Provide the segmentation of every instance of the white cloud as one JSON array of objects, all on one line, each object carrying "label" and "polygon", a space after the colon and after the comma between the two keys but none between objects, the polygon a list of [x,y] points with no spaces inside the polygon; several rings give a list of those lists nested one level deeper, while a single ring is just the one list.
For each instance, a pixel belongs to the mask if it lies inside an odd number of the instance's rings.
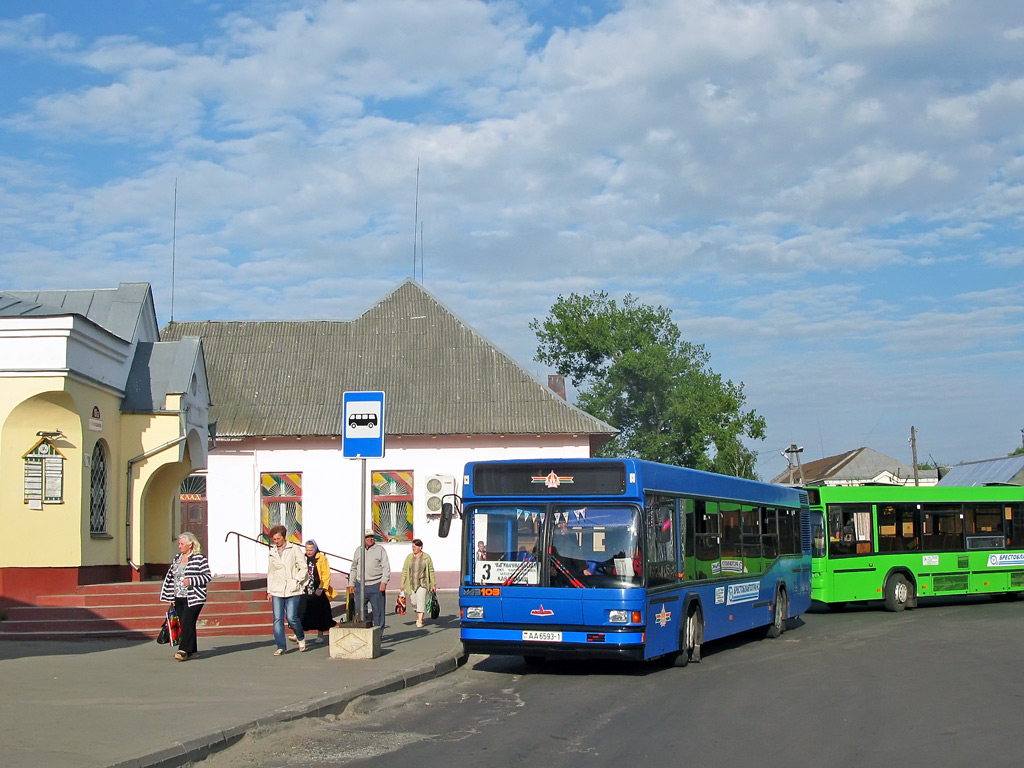
[{"label": "white cloud", "polygon": [[[90,33],[43,14],[0,21],[0,54],[53,64],[70,77],[43,81],[0,110],[0,267],[17,288],[62,279],[65,269],[41,276],[29,260],[61,261],[98,284],[148,278],[166,303],[174,182],[178,182],[176,317],[350,317],[411,273],[416,164],[427,284],[468,321],[527,363],[535,345],[525,323],[544,314],[559,293],[605,289],[674,307],[685,333],[715,346],[728,378],[747,380],[750,394],[775,401],[792,390],[791,358],[833,387],[842,376],[820,366],[826,357],[855,374],[840,390],[861,421],[875,419],[865,382],[877,383],[888,401],[919,371],[944,394],[934,407],[967,409],[971,390],[949,370],[960,355],[1008,361],[1022,323],[1011,302],[989,299],[974,308],[963,294],[1013,282],[1007,275],[1024,261],[1016,244],[1024,214],[1024,63],[1018,53],[1024,6],[871,0],[852,3],[627,1],[595,22],[547,29],[540,6],[451,0],[264,3],[211,20],[204,35]],[[823,394],[805,396],[819,413],[829,405]],[[773,411],[773,418],[800,423],[793,411]]]}]

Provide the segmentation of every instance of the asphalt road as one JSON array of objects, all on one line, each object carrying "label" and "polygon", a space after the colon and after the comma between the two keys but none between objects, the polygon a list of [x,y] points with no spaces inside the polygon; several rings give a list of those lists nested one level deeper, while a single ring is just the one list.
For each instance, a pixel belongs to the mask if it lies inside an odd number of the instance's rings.
[{"label": "asphalt road", "polygon": [[681,670],[611,662],[555,664],[534,671],[517,658],[473,656],[458,672],[397,694],[360,699],[338,718],[293,723],[249,735],[241,743],[202,762],[203,768],[318,766],[371,766],[375,768],[449,768],[532,765],[548,767],[661,765],[668,766],[898,766],[1016,768],[1024,763],[1024,601],[1002,603],[981,598],[931,602],[900,614],[854,606],[841,613],[813,612],[794,622],[781,638],[765,641],[748,634],[704,646],[704,661]]}]

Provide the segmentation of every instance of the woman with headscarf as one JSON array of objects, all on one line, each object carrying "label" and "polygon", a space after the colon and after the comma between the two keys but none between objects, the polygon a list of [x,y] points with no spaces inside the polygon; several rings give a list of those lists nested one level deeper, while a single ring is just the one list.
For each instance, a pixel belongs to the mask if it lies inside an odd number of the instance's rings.
[{"label": "woman with headscarf", "polygon": [[178,554],[174,558],[161,587],[160,599],[173,605],[179,619],[181,632],[177,651],[173,657],[178,661],[186,661],[197,655],[197,625],[198,617],[207,599],[207,585],[213,578],[207,559],[201,554],[201,544],[192,532],[183,532],[177,539]]},{"label": "woman with headscarf", "polygon": [[310,539],[305,542],[306,564],[309,577],[303,596],[304,606],[301,612],[303,631],[317,630],[318,634],[315,642],[322,643],[329,629],[336,625],[332,615],[331,600],[338,594],[331,584],[331,571],[325,554],[320,551],[315,540]]}]

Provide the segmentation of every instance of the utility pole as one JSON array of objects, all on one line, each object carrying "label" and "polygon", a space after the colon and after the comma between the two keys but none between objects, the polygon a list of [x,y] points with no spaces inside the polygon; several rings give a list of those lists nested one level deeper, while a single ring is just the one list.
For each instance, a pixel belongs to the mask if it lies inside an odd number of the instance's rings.
[{"label": "utility pole", "polygon": [[792,455],[795,454],[797,463],[799,482],[801,486],[804,484],[804,479],[800,454],[803,450],[803,447],[799,447],[795,444],[791,444],[784,452],[787,456],[790,462],[789,473],[789,479],[791,486],[793,483],[793,472]]},{"label": "utility pole", "polygon": [[914,485],[919,487],[919,476],[917,455],[916,434],[916,430],[914,426],[911,426],[910,440],[912,452],[913,469],[914,477]]}]

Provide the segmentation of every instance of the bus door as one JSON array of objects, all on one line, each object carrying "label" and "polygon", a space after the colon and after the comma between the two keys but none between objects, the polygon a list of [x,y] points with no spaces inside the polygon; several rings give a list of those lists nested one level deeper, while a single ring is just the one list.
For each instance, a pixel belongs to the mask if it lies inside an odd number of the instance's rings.
[{"label": "bus door", "polygon": [[679,592],[648,595],[647,606],[647,621],[645,633],[645,659],[679,651],[681,631],[683,625],[682,602]]},{"label": "bus door", "polygon": [[[645,495],[646,569],[647,583],[645,657],[649,658],[679,651],[683,622],[681,593],[678,587],[682,567],[679,559],[681,550],[678,498],[649,493]],[[682,514],[685,521],[685,506]]]},{"label": "bus door", "polygon": [[812,594],[826,596],[831,587],[831,579],[826,558],[827,552],[826,548],[827,542],[824,516],[822,511],[812,509],[809,516],[812,535],[812,567],[811,582]]}]

